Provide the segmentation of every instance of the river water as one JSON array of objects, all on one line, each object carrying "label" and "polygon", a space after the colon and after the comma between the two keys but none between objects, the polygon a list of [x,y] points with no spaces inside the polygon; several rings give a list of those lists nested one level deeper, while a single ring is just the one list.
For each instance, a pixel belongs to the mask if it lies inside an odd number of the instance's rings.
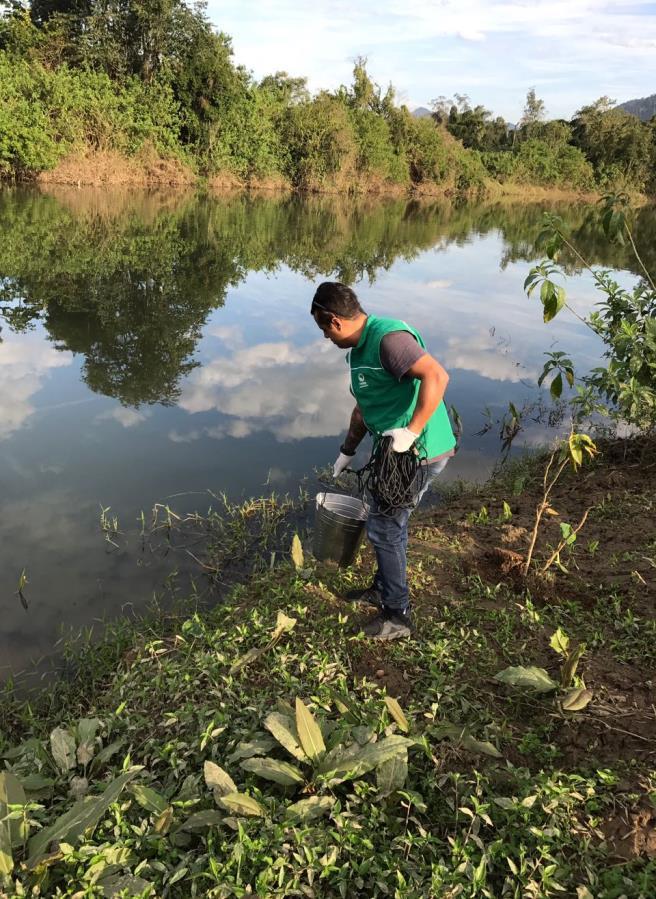
[{"label": "river water", "polygon": [[[110,507],[125,531],[137,530],[140,511],[164,501],[180,512],[208,508],[208,488],[236,500],[274,490],[296,492],[303,477],[311,493],[315,468],[333,463],[352,409],[343,352],[324,340],[307,311],[316,284],[327,279],[351,282],[367,311],[412,322],[451,376],[447,399],[464,423],[461,450],[446,470],[445,479],[485,479],[500,455],[499,421],[511,401],[518,408],[547,397],[536,385],[546,350],[568,351],[580,372],[597,364],[602,350],[594,335],[567,313],[545,326],[538,301],[526,299],[522,281],[539,254],[533,249],[546,205],[452,205],[441,203],[248,196],[226,198],[127,191],[54,189],[47,194],[32,190],[3,190],[0,200],[0,675],[27,669],[54,652],[59,636],[141,607],[160,589],[165,572],[160,564],[139,564],[131,547],[104,544],[100,526],[100,507]],[[623,284],[636,281],[622,247],[609,248],[598,235],[595,207],[550,205],[571,227],[578,247],[593,264],[614,268]],[[597,299],[590,274],[571,264],[568,283],[574,307],[588,313]],[[545,415],[532,414],[514,443],[513,452],[552,439]],[[656,215],[645,208],[636,228],[644,256],[653,255]],[[22,599],[17,591],[22,570],[27,577]]]}]

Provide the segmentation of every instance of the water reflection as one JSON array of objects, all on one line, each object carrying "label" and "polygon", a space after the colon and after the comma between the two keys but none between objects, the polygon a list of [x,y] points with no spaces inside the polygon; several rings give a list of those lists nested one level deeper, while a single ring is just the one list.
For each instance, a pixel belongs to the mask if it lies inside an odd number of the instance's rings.
[{"label": "water reflection", "polygon": [[[314,467],[331,463],[351,407],[343,354],[322,338],[307,311],[316,280],[332,277],[354,283],[365,307],[378,314],[404,317],[416,326],[452,375],[448,396],[465,422],[464,446],[447,471],[450,477],[484,478],[500,448],[493,432],[476,439],[485,406],[495,416],[509,404],[535,400],[544,351],[556,345],[573,353],[580,368],[595,365],[601,352],[597,340],[574,320],[559,318],[545,329],[537,304],[527,301],[521,290],[545,207],[508,205],[455,207],[444,203],[246,196],[227,199],[151,193],[61,190],[55,194],[8,190],[0,193],[0,380],[0,600],[3,609],[0,666],[19,666],[52,649],[60,624],[76,627],[121,611],[127,602],[144,603],[163,575],[150,559],[136,560],[126,549],[105,554],[98,530],[99,504],[110,505],[128,531],[141,511],[173,494],[180,511],[208,505],[199,495],[209,487],[236,496],[293,489]],[[588,260],[618,268],[629,266],[630,257],[622,247],[608,248],[593,225],[596,209],[577,205],[560,209]],[[638,212],[639,249],[648,266],[656,267],[652,209]],[[586,312],[596,297],[590,277],[575,280],[575,303]],[[28,568],[27,613],[14,595],[21,568]],[[545,439],[542,425],[532,421],[520,439],[530,445]]]},{"label": "water reflection", "polygon": [[[62,192],[57,199],[36,193],[6,192],[0,195],[0,218],[6,239],[0,248],[0,306],[10,330],[23,331],[40,320],[55,348],[82,356],[82,378],[92,390],[129,406],[177,401],[181,380],[195,368],[194,352],[209,314],[224,304],[227,291],[243,282],[250,271],[274,273],[284,267],[310,278],[330,275],[349,282],[367,279],[370,283],[401,260],[407,263],[429,248],[464,247],[476,237],[499,232],[503,242],[501,266],[535,258],[534,241],[541,225],[541,206],[455,207],[441,203],[348,201],[317,199],[237,197],[226,202],[186,197],[176,203],[153,196],[120,196],[115,205],[99,203],[98,192]],[[578,246],[589,260],[622,268],[630,259],[624,247],[608,248],[595,227],[596,210],[583,206],[565,210]],[[639,211],[642,252],[648,267],[656,252],[648,236],[651,210]],[[425,287],[438,293],[454,287],[451,278],[427,280]],[[234,348],[235,325],[232,334],[224,334]],[[284,298],[277,296],[278,319]]]}]

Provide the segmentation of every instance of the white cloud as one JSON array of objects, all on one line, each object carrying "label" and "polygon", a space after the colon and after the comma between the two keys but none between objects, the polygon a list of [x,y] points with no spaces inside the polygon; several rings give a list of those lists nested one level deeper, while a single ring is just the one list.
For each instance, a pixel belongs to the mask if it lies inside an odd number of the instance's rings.
[{"label": "white cloud", "polygon": [[527,367],[512,357],[508,346],[485,331],[465,337],[451,337],[443,354],[444,364],[448,370],[458,369],[472,371],[483,377],[515,383],[524,380],[537,378],[537,370],[532,367]]},{"label": "white cloud", "polygon": [[25,425],[35,411],[32,398],[41,388],[52,370],[70,365],[73,360],[73,353],[56,350],[44,342],[42,336],[35,334],[17,336],[11,336],[0,342],[0,380],[2,384],[2,390],[0,394],[0,440],[5,439]]},{"label": "white cloud", "polygon": [[207,335],[216,337],[221,340],[226,344],[236,347],[242,347],[244,343],[243,329],[237,325],[215,325],[207,329]]},{"label": "white cloud", "polygon": [[181,433],[174,429],[169,432],[168,439],[175,443],[189,443],[198,439],[202,436],[202,432],[198,430],[193,430],[186,433]]},{"label": "white cloud", "polygon": [[[367,55],[371,75],[384,86],[391,80],[402,96],[410,97],[415,105],[426,105],[435,94],[487,87],[479,100],[512,120],[518,116],[527,87],[559,71],[563,60],[574,67],[576,75],[544,98],[553,115],[566,115],[602,93],[612,93],[623,99],[648,93],[644,86],[653,70],[652,55],[656,40],[656,21],[652,3],[642,0],[549,0],[425,0],[362,0],[357,4],[324,0],[305,5],[286,0],[249,0],[227,7],[211,0],[207,12],[216,25],[232,36],[236,60],[254,70],[257,77],[279,70],[290,70],[293,75],[307,75],[312,91],[350,82],[354,57]],[[539,78],[526,81],[526,67],[533,61],[539,61]],[[432,56],[435,63],[421,62]]]},{"label": "white cloud", "polygon": [[119,405],[112,409],[104,412],[95,417],[97,421],[107,420],[113,420],[119,423],[125,428],[130,428],[144,421],[149,417],[150,413],[146,411],[141,411]]},{"label": "white cloud", "polygon": [[457,32],[457,36],[466,41],[473,42],[481,42],[485,40],[485,36],[482,32],[473,30],[464,29]]},{"label": "white cloud", "polygon": [[219,439],[225,436],[242,437],[259,430],[268,430],[280,441],[336,435],[345,430],[353,402],[348,391],[348,368],[340,358],[341,351],[325,341],[321,340],[305,346],[296,347],[286,342],[259,344],[207,363],[203,368],[192,373],[183,386],[179,402],[180,407],[192,414],[215,410],[228,417],[228,421],[184,435],[174,432],[169,433],[170,439],[178,441],[198,439],[202,434]]},{"label": "white cloud", "polygon": [[439,279],[435,280],[427,281],[425,285],[426,287],[439,290],[445,290],[449,288],[453,285],[453,281],[444,279]]}]

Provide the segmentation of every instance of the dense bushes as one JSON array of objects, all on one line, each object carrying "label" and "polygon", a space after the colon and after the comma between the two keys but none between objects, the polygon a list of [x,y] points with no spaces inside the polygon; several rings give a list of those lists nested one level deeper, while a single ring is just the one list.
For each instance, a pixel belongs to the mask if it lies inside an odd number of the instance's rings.
[{"label": "dense bushes", "polygon": [[520,144],[518,152],[514,156],[514,179],[521,182],[543,185],[552,185],[565,186],[574,189],[594,187],[593,169],[580,150],[567,144],[552,146],[539,139],[531,139]]},{"label": "dense bushes", "polygon": [[99,148],[132,157],[147,146],[162,156],[175,157],[202,175],[227,174],[232,181],[286,183],[302,189],[355,191],[415,187],[422,191],[477,191],[489,180],[581,189],[618,186],[647,191],[656,187],[656,127],[612,108],[605,98],[579,111],[573,121],[544,121],[544,103],[530,90],[523,118],[515,130],[481,106],[471,107],[466,97],[457,96],[457,105],[438,99],[433,117],[414,118],[405,106],[397,106],[392,86],[384,92],[370,80],[363,58],[355,62],[352,86],[310,96],[304,79],[278,72],[257,83],[246,70],[233,64],[230,37],[212,30],[201,5],[191,7],[181,0],[36,0],[28,8],[13,0],[10,11],[0,18],[0,175],[23,178],[54,167],[65,154]]},{"label": "dense bushes", "polygon": [[467,96],[458,94],[452,102],[443,96],[433,102],[435,120],[467,147],[481,152],[484,165],[490,176],[501,182],[516,182],[575,189],[628,190],[654,193],[656,189],[656,118],[650,122],[644,122],[620,109],[613,109],[613,102],[604,97],[578,111],[570,122],[561,119],[545,120],[544,104],[531,88],[528,92],[523,116],[517,126],[509,125],[481,105],[472,107]]},{"label": "dense bushes", "polygon": [[73,148],[85,146],[97,149],[114,149],[129,155],[138,151],[147,140],[161,152],[175,154],[182,153],[177,137],[180,123],[178,109],[169,86],[156,82],[148,85],[136,78],[128,78],[118,85],[101,72],[73,70],[64,65],[50,71],[40,64],[0,53],[0,173],[23,175],[53,167],[62,156]]}]

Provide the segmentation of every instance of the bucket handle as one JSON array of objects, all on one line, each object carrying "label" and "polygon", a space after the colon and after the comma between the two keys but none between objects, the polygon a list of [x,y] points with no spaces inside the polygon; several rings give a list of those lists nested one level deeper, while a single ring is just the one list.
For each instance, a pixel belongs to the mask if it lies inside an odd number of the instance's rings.
[{"label": "bucket handle", "polygon": [[[364,498],[364,489],[361,494],[357,497],[349,497],[352,498],[357,498],[361,501],[363,511],[365,511],[367,507]],[[321,495],[322,499],[318,505],[319,508],[325,508],[325,500],[327,495],[327,491],[322,491]]]}]

